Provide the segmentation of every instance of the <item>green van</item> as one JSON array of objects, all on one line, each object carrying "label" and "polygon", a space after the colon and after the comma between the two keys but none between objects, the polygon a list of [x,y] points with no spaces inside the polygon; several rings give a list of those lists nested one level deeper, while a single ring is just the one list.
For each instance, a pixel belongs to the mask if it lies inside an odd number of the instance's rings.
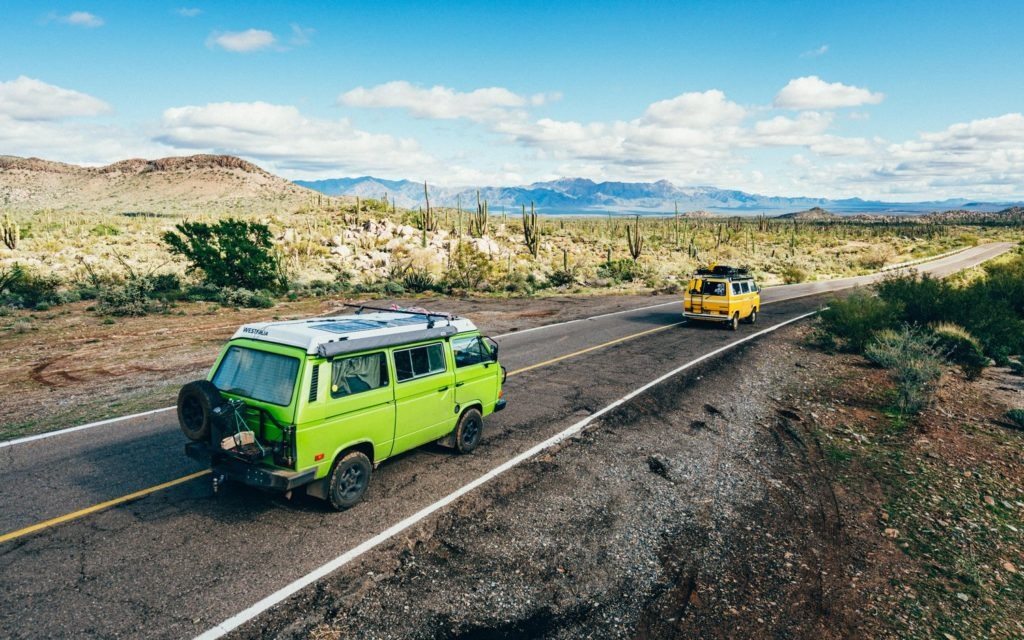
[{"label": "green van", "polygon": [[188,439],[186,455],[211,464],[215,489],[226,477],[259,488],[288,493],[300,487],[342,511],[363,499],[372,469],[388,458],[433,441],[469,454],[481,440],[484,416],[503,409],[502,386],[506,372],[498,362],[498,344],[482,335],[469,319],[417,310],[390,310],[361,307],[354,315],[242,325],[223,349],[207,379],[188,383],[179,392],[177,409],[180,426]]}]

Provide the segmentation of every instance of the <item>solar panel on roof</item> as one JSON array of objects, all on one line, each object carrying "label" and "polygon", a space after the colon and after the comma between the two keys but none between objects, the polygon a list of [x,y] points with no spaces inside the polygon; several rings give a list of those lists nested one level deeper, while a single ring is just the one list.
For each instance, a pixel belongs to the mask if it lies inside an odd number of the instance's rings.
[{"label": "solar panel on roof", "polygon": [[341,334],[354,333],[363,331],[393,327],[424,324],[425,318],[414,316],[393,318],[386,320],[376,320],[355,318],[332,321],[314,325],[316,329],[329,332]]}]

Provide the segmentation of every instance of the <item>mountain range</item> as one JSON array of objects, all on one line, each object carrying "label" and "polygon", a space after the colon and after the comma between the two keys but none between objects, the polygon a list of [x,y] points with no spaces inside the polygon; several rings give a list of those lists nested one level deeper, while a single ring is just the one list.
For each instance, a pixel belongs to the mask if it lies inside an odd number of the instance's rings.
[{"label": "mountain range", "polygon": [[[680,212],[699,210],[733,214],[775,213],[818,208],[837,213],[911,214],[953,209],[968,211],[996,211],[1017,203],[992,203],[955,199],[907,203],[896,203],[855,198],[834,200],[825,198],[768,196],[706,186],[680,187],[666,180],[654,182],[597,182],[582,178],[564,178],[553,181],[538,182],[523,186],[448,188],[429,186],[431,205],[454,206],[460,203],[463,208],[475,208],[477,195],[495,211],[502,207],[515,210],[533,203],[541,213],[615,213],[658,214],[672,213],[678,205]],[[365,176],[312,181],[295,181],[300,185],[328,195],[381,199],[386,194],[398,207],[413,208],[424,204],[424,184],[407,180],[389,180]]]}]

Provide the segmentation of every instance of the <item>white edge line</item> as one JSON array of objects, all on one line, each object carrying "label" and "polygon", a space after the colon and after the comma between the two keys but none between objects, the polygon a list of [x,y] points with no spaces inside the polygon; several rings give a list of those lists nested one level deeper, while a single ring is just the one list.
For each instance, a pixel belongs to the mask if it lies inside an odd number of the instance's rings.
[{"label": "white edge line", "polygon": [[705,354],[647,383],[553,436],[530,448],[439,500],[395,524],[311,572],[264,598],[242,611],[201,634],[194,640],[214,640],[220,638],[310,585],[388,540],[482,485],[526,460],[576,434],[600,417],[655,386],[691,367],[730,349],[792,323],[816,314],[819,311],[812,311],[795,317],[750,335]]},{"label": "white edge line", "polygon": [[[16,445],[82,430],[155,414],[175,409],[171,406],[123,416],[111,418],[91,423],[7,441],[0,441],[0,449]],[[655,308],[679,304],[679,299],[663,303],[580,318],[492,336],[496,339],[569,324]],[[879,274],[889,270],[911,266],[916,263],[936,261],[955,254],[993,243],[985,243],[976,247],[966,247],[955,251],[884,268],[875,274]],[[808,293],[770,301],[779,302],[815,295],[820,295],[840,291],[858,284],[854,283],[848,286],[832,290]],[[870,276],[855,276],[861,278]],[[771,289],[776,287],[765,287]]]},{"label": "white edge line", "polygon": [[134,418],[142,417],[175,409],[175,407],[165,407],[134,414],[112,418],[55,431],[0,442],[0,448],[12,446],[77,431],[88,429]]}]

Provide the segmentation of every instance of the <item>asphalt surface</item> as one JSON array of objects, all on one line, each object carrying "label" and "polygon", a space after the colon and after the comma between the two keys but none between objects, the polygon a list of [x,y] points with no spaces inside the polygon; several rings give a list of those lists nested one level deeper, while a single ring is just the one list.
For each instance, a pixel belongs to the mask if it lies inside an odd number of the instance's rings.
[{"label": "asphalt surface", "polygon": [[[743,325],[737,334],[713,325],[681,324],[679,300],[625,312],[499,336],[502,363],[512,372],[645,331],[650,333],[510,376],[505,386],[509,409],[486,419],[483,445],[471,456],[459,456],[441,447],[427,446],[386,462],[374,473],[367,501],[344,513],[331,512],[322,502],[301,495],[290,501],[233,485],[213,498],[208,477],[188,481],[135,500],[0,544],[0,635],[13,638],[84,637],[184,638],[197,635],[538,442],[667,371],[752,332],[821,307],[825,293],[872,281],[871,277],[770,288],[762,292],[763,309],[757,326]],[[202,467],[186,457],[173,411],[0,448],[0,535],[200,471]],[[1013,247],[1008,243],[981,246],[916,268],[942,276],[984,261]]]}]

